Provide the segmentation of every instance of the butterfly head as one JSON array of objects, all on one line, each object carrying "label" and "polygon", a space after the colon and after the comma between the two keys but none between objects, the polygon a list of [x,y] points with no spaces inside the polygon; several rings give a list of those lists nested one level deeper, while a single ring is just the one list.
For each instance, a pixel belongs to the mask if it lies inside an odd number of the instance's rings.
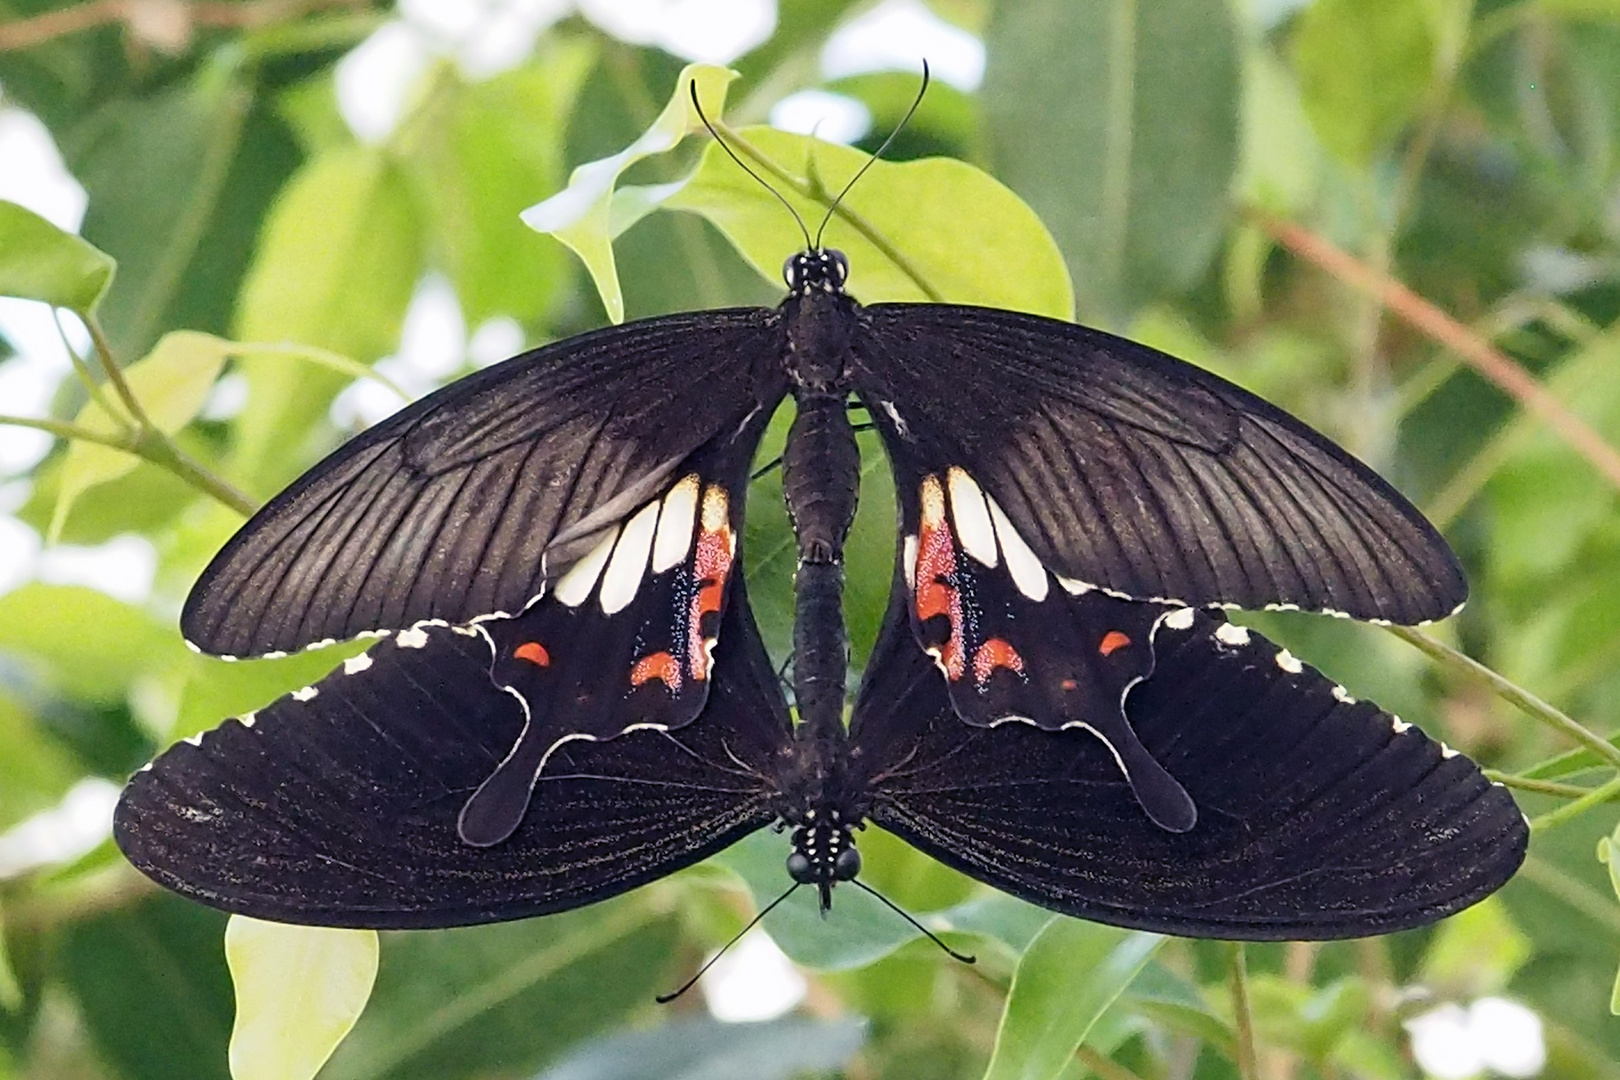
[{"label": "butterfly head", "polygon": [[840,250],[829,248],[814,248],[791,255],[784,264],[783,275],[791,295],[802,296],[815,291],[843,295],[849,272],[849,265],[846,257]]},{"label": "butterfly head", "polygon": [[831,908],[831,891],[836,882],[853,880],[861,870],[861,859],[848,826],[834,819],[824,821],[810,820],[795,830],[792,840],[793,848],[786,863],[789,874],[796,883],[817,886],[820,893],[820,906],[823,913]]}]

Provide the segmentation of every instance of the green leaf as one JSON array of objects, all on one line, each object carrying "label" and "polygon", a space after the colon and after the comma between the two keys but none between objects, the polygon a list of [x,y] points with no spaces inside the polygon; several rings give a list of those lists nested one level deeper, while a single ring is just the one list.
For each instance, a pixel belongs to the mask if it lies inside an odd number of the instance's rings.
[{"label": "green leaf", "polygon": [[563,136],[581,84],[596,59],[596,48],[580,40],[553,43],[538,60],[484,82],[446,86],[434,95],[403,141],[431,220],[436,258],[452,280],[470,326],[501,313],[528,321],[546,312],[562,279],[564,254],[523,227],[518,217],[537,192],[559,187],[564,164]]},{"label": "green leaf", "polygon": [[1054,235],[1076,280],[1082,315],[1119,324],[1145,301],[1191,286],[1216,251],[1239,150],[1239,47],[1231,7],[1225,0],[1157,0],[1153,3],[1074,3],[1070,0],[1027,0],[997,5],[987,33],[988,62],[982,94],[986,134],[997,174],[1034,207]]},{"label": "green leaf", "polygon": [[[942,157],[908,162],[875,161],[847,195],[826,230],[825,243],[846,253],[851,265],[850,290],[864,302],[933,300],[994,306],[1067,319],[1074,313],[1071,285],[1058,248],[1034,212],[998,180],[964,162]],[[778,199],[731,161],[720,146],[711,144],[691,179],[663,203],[668,208],[695,211],[714,223],[766,280],[779,282],[784,255],[803,247],[803,236]],[[758,126],[737,132],[745,159],[757,155],[769,164],[767,176],[811,228],[820,223],[833,196],[871,159],[859,150]]]},{"label": "green leaf", "polygon": [[236,990],[236,1012],[229,1052],[232,1080],[311,1080],[355,1023],[369,998],[378,967],[378,939],[375,931],[285,925],[232,916],[225,933],[226,958]]},{"label": "green leaf", "polygon": [[528,1076],[576,1042],[638,1010],[652,1010],[654,994],[669,987],[675,923],[654,913],[646,892],[542,919],[447,931],[388,934],[383,936],[383,958],[375,991],[364,1015],[321,1074],[322,1080],[465,1080],[492,1076]]},{"label": "green leaf", "polygon": [[174,667],[189,655],[175,632],[142,610],[91,588],[31,582],[0,596],[0,651],[20,656],[38,666],[49,685],[76,699],[101,702],[123,702],[131,684],[139,677]]},{"label": "green leaf", "polygon": [[[6,693],[0,690],[0,746],[5,750],[0,755],[0,830],[6,829],[32,814],[55,805],[81,775],[70,753],[47,734],[31,713]],[[4,986],[0,985],[0,1007],[4,1005]],[[0,970],[0,984],[4,982],[4,972]],[[0,955],[0,969],[5,966]]]},{"label": "green leaf", "polygon": [[[176,331],[164,336],[150,354],[126,368],[123,377],[149,420],[159,430],[170,436],[191,422],[202,409],[225,362],[239,347],[223,339],[190,331]],[[95,443],[76,441],[69,448],[60,476],[57,502],[47,534],[47,543],[56,541],[75,500],[87,490],[133,472],[140,459],[133,454]],[[125,419],[111,417],[98,401],[88,401],[74,421],[79,426],[95,433],[113,435],[130,430]]]},{"label": "green leaf", "polygon": [[78,1011],[102,1055],[124,1080],[221,1080],[224,1074],[231,1021],[230,982],[220,944],[226,916],[165,893],[110,912],[78,920],[67,927],[57,974],[77,1000]]},{"label": "green leaf", "polygon": [[1506,905],[1500,898],[1493,896],[1441,922],[1427,949],[1421,969],[1420,980],[1450,996],[1477,997],[1500,991],[1506,987],[1520,968],[1532,958],[1534,946],[1514,923]]},{"label": "green leaf", "polygon": [[379,150],[347,147],[309,160],[278,198],[265,225],[236,315],[237,337],[244,340],[287,341],[316,346],[362,360],[374,360],[394,348],[399,324],[421,271],[423,245],[416,202],[401,169]]},{"label": "green leaf", "polygon": [[1164,940],[1158,935],[1120,929],[1060,917],[1050,922],[1031,944],[1018,966],[1007,998],[986,1080],[1046,1080],[1059,1075],[1084,1041],[1092,1026],[1138,975]]},{"label": "green leaf", "polygon": [[362,652],[375,642],[363,640],[343,643],[316,650],[302,651],[286,657],[225,661],[215,657],[192,654],[184,675],[178,714],[169,737],[179,739],[212,729],[227,717],[238,717],[262,707],[285,694],[317,682],[345,659]]},{"label": "green leaf", "polygon": [[597,287],[610,319],[616,323],[623,320],[624,306],[612,249],[612,240],[639,215],[613,214],[614,190],[621,173],[639,160],[671,150],[688,134],[703,129],[693,104],[691,87],[695,84],[706,113],[717,118],[723,113],[726,88],[736,73],[713,65],[694,64],[682,69],[675,91],[657,119],[636,141],[615,155],[579,166],[572,172],[567,186],[559,193],[524,211],[521,219],[533,229],[553,235],[580,256]]},{"label": "green leaf", "polygon": [[727,1023],[704,1017],[682,1017],[648,1030],[617,1033],[590,1043],[541,1075],[537,1080],[791,1080],[807,1073],[824,1074],[845,1067],[866,1039],[866,1024],[854,1019],[825,1020],[791,1016],[763,1023]]},{"label": "green leaf", "polygon": [[0,296],[35,300],[70,309],[87,318],[92,316],[111,283],[116,265],[113,259],[76,235],[60,229],[42,217],[14,203],[0,200]]},{"label": "green leaf", "polygon": [[1294,59],[1306,110],[1325,146],[1354,166],[1366,166],[1377,156],[1419,110],[1435,76],[1436,42],[1425,5],[1407,0],[1317,0],[1304,11],[1294,41]]},{"label": "green leaf", "polygon": [[[394,348],[402,319],[424,263],[422,226],[417,201],[401,168],[378,149],[349,147],[326,152],[308,162],[278,198],[265,226],[236,314],[237,338],[297,342],[370,363]],[[335,372],[316,371],[278,356],[248,356],[239,364],[249,383],[249,405],[237,425],[233,471],[240,481],[267,495],[295,476],[310,459],[304,441],[346,379]]]},{"label": "green leaf", "polygon": [[[765,924],[773,939],[792,960],[805,966],[828,971],[846,970],[871,964],[921,936],[918,931],[868,893],[855,889],[838,890],[832,911],[823,919],[815,889],[799,889],[771,913]],[[782,836],[766,829],[755,833],[715,857],[716,862],[734,871],[751,888],[757,910],[777,898],[789,882],[783,866],[788,850]]]}]

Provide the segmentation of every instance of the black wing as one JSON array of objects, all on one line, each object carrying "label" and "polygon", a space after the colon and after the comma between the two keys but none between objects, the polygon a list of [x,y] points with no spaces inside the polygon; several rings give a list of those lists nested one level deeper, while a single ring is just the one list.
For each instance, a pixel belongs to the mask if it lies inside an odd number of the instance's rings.
[{"label": "black wing", "polygon": [[493,612],[518,612],[588,547],[589,535],[622,518],[656,492],[697,448],[776,406],[785,392],[774,315],[766,309],[734,309],[668,316],[591,333],[530,352],[459,381],[412,405],[344,445],[265,506],[219,553],[198,581],[181,616],[187,640],[206,652],[237,656],[261,655],[434,619],[460,624]]},{"label": "black wing", "polygon": [[894,604],[855,710],[851,734],[859,777],[870,789],[869,818],[948,865],[1026,900],[1071,915],[1123,926],[1185,935],[1250,940],[1325,939],[1379,934],[1419,925],[1465,908],[1505,884],[1522,861],[1528,838],[1527,824],[1504,788],[1492,785],[1473,763],[1367,702],[1353,702],[1339,687],[1252,632],[1199,612],[1158,626],[1154,675],[1128,694],[1128,717],[1146,751],[1182,783],[1199,810],[1195,827],[1179,834],[1156,826],[1142,811],[1114,758],[1099,740],[1082,731],[1048,731],[1014,722],[987,729],[962,724],[951,707],[945,682],[915,643],[906,611]]},{"label": "black wing", "polygon": [[119,803],[113,835],[133,865],[166,887],[212,906],[265,919],[320,925],[390,928],[425,928],[498,921],[554,912],[604,899],[698,861],[772,820],[773,756],[789,736],[786,707],[739,583],[727,606],[711,693],[699,719],[677,732],[639,730],[605,741],[569,741],[549,759],[521,825],[504,844],[475,848],[458,836],[458,818],[469,797],[513,745],[525,721],[517,700],[490,683],[490,651],[481,637],[447,627],[422,627],[426,640],[415,648],[391,637],[311,688],[276,701],[247,721],[231,720],[193,742],[179,743],[134,777]]},{"label": "black wing", "polygon": [[941,305],[884,304],[863,309],[856,341],[857,388],[893,452],[912,455],[931,471],[961,466],[985,487],[1053,573],[1140,599],[1158,598],[1191,605],[1290,606],[1406,624],[1444,617],[1466,598],[1466,582],[1447,544],[1412,506],[1371,470],[1298,420],[1222,379],[1142,345],[1080,326],[1001,310]]}]

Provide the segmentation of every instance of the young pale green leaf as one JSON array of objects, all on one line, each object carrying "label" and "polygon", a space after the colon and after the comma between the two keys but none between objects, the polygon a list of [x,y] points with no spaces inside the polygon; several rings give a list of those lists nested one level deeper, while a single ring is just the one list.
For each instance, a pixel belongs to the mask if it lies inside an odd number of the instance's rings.
[{"label": "young pale green leaf", "polygon": [[[737,132],[737,150],[783,195],[812,230],[819,225],[835,197],[862,166],[871,165],[839,205],[825,231],[824,242],[845,252],[851,264],[850,291],[864,302],[924,300],[981,304],[1066,319],[1073,315],[1073,290],[1058,247],[1033,211],[999,181],[965,162],[940,157],[899,163],[873,160],[861,151],[761,126]],[[803,235],[778,198],[734,164],[719,145],[711,145],[690,181],[666,200],[664,206],[698,212],[714,224],[767,280],[779,281],[784,257],[803,247]]]},{"label": "young pale green leaf", "polygon": [[42,217],[14,203],[0,200],[0,296],[35,300],[70,309],[85,317],[92,315],[111,282],[115,267],[114,259],[79,237],[60,229]]},{"label": "young pale green leaf", "polygon": [[1294,61],[1308,114],[1325,146],[1352,165],[1367,166],[1422,106],[1425,93],[1435,78],[1436,42],[1425,5],[1407,0],[1318,0],[1304,11],[1295,39]]},{"label": "young pale green leaf", "polygon": [[1024,0],[998,5],[986,34],[987,62],[983,91],[986,136],[997,173],[1036,209],[1056,237],[1078,286],[1081,315],[1118,324],[1144,302],[1193,285],[1218,248],[1239,148],[1240,70],[1238,36],[1227,0],[1156,0],[1152,3],[1075,3],[1070,0]]},{"label": "young pale green leaf", "polygon": [[225,933],[225,953],[236,990],[236,1014],[230,1042],[229,1062],[233,1080],[311,1080],[351,1029],[368,1001],[378,968],[378,937],[374,931],[286,925],[233,916]]},{"label": "young pale green leaf", "polygon": [[1061,1074],[1095,1022],[1137,976],[1164,940],[1158,935],[1121,929],[1060,917],[1049,923],[1030,945],[1019,964],[1010,989],[985,1080],[1048,1080]]},{"label": "young pale green leaf", "polygon": [[[154,426],[166,434],[172,434],[189,424],[203,407],[227,357],[240,350],[238,345],[211,335],[189,331],[175,331],[164,336],[147,356],[129,366],[123,373],[129,388]],[[138,460],[134,455],[96,443],[77,441],[70,446],[60,475],[58,498],[48,533],[50,542],[57,538],[75,499],[90,488],[124,476],[135,468]],[[126,423],[109,415],[99,402],[92,400],[81,409],[75,425],[96,433],[111,435],[129,430]]]},{"label": "young pale green leaf", "polygon": [[[687,134],[703,129],[691,97],[693,84],[708,116],[719,117],[723,112],[726,89],[737,73],[713,65],[691,64],[681,71],[674,93],[654,123],[628,147],[613,156],[577,166],[564,190],[522,212],[522,220],[535,230],[553,235],[580,256],[596,285],[612,322],[623,321],[624,305],[612,249],[615,233],[614,190],[621,173],[639,160],[673,149]],[[621,213],[617,225],[628,227]]]},{"label": "young pale green leaf", "polygon": [[243,340],[290,341],[321,347],[369,362],[395,346],[399,324],[421,270],[423,246],[418,208],[402,171],[383,152],[368,148],[346,148],[320,155],[307,163],[278,198],[260,238],[258,252],[245,282],[236,315],[237,336]]},{"label": "young pale green leaf", "polygon": [[138,608],[91,588],[31,582],[0,596],[0,652],[23,660],[55,692],[86,702],[122,702],[135,678],[181,664],[189,654],[171,627]]}]

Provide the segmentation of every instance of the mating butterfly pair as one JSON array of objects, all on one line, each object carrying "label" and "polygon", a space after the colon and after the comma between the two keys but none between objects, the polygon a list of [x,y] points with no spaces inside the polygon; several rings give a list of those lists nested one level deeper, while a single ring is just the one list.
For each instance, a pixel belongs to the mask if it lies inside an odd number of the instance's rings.
[{"label": "mating butterfly pair", "polygon": [[[587,334],[516,357],[430,395],[340,448],[257,514],[205,570],[182,615],[187,640],[211,653],[259,657],[374,632],[385,639],[320,682],[167,752],[133,779],[117,810],[116,839],[133,864],[164,885],[219,908],[280,921],[367,927],[434,927],[541,915],[604,899],[698,861],[768,823],[793,828],[789,874],[822,894],[859,873],[854,831],[870,820],[966,874],[1053,910],[1130,927],[1238,939],[1332,938],[1395,931],[1454,913],[1500,887],[1521,863],[1529,833],[1511,798],[1464,758],[1223,617],[1220,607],[1288,607],[1405,624],[1446,616],[1464,600],[1465,582],[1448,546],[1407,502],[1367,468],[1294,418],[1214,376],[1133,342],[1074,325],[1001,310],[934,304],[858,305],[844,293],[848,267],[837,251],[809,250],[789,261],[783,305],[672,315]],[[889,608],[846,729],[841,557],[858,491],[859,456],[846,408],[852,392],[869,412],[893,464],[903,532]],[[784,490],[799,545],[793,675],[796,725],[749,608],[738,549],[751,462],[767,422],[789,393],[798,407],[783,459]]]}]

